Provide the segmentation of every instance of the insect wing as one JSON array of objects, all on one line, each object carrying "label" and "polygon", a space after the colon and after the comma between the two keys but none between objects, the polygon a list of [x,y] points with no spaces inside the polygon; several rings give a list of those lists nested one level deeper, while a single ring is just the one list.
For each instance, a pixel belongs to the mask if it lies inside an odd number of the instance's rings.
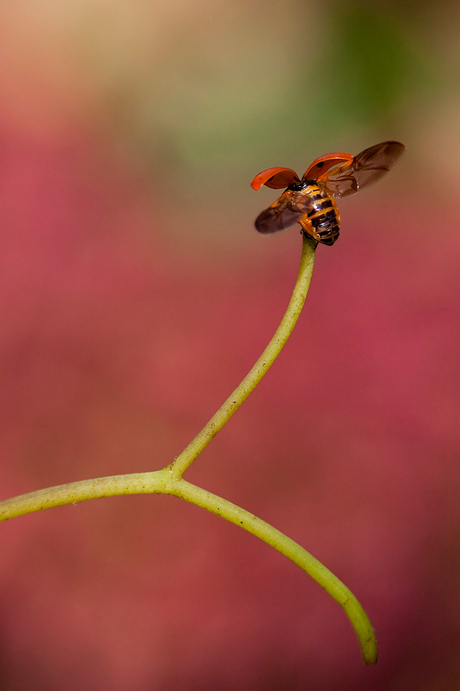
[{"label": "insect wing", "polygon": [[261,233],[268,234],[280,231],[294,224],[306,213],[306,209],[296,200],[294,200],[292,193],[288,190],[275,202],[258,216],[255,222],[256,229]]},{"label": "insect wing", "polygon": [[351,161],[330,170],[317,178],[318,183],[332,195],[336,197],[345,197],[353,195],[365,187],[375,182],[385,175],[397,162],[407,148],[399,142],[393,141],[387,141],[369,148],[356,155]]},{"label": "insect wing", "polygon": [[256,190],[256,191],[260,189],[263,184],[270,188],[277,189],[287,188],[291,183],[298,183],[299,179],[294,170],[282,167],[275,167],[266,170],[258,174],[251,183],[252,188]]}]

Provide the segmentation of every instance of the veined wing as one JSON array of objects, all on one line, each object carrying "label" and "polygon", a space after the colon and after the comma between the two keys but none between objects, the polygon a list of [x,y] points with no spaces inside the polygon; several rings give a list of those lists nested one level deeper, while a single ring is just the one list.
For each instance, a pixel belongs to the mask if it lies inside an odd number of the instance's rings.
[{"label": "veined wing", "polygon": [[317,182],[331,194],[336,197],[345,197],[353,195],[365,187],[375,182],[385,175],[397,162],[407,148],[399,142],[393,141],[387,141],[369,148],[356,155],[351,161],[330,170],[317,178]]},{"label": "veined wing", "polygon": [[255,222],[256,229],[261,233],[268,234],[280,231],[296,223],[307,212],[309,200],[306,196],[298,192],[287,190],[280,198],[258,216]]}]

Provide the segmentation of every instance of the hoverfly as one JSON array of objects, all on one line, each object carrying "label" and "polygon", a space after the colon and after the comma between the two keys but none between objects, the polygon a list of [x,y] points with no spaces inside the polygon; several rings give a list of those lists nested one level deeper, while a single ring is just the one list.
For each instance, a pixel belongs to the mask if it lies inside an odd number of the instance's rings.
[{"label": "hoverfly", "polygon": [[259,190],[262,185],[276,189],[287,188],[277,200],[257,217],[254,225],[258,231],[265,234],[273,233],[284,229],[296,223],[300,224],[304,232],[318,242],[328,245],[334,244],[340,234],[340,214],[334,198],[338,198],[350,196],[383,177],[397,162],[403,154],[406,148],[402,143],[395,141],[387,141],[366,149],[355,156],[344,153],[333,153],[317,158],[306,171],[301,181],[293,169],[281,167],[270,168],[257,175],[251,183],[252,189]]}]

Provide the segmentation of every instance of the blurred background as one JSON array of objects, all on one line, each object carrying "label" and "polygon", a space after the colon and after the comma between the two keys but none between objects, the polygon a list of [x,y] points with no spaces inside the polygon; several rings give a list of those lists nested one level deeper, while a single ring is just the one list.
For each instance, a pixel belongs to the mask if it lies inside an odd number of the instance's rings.
[{"label": "blurred background", "polygon": [[288,303],[300,261],[301,238],[296,228],[265,238],[254,231],[253,218],[276,198],[274,190],[251,191],[250,180],[265,167],[288,166],[302,173],[315,158],[332,151],[356,152],[389,138],[403,141],[409,150],[385,181],[341,203],[342,235],[334,247],[319,247],[307,305],[286,348],[255,392],[190,469],[186,478],[252,511],[298,541],[337,574],[361,600],[377,632],[381,657],[376,667],[364,666],[356,638],[342,610],[304,573],[265,544],[199,508],[166,496],[121,497],[54,509],[9,521],[0,526],[0,689],[108,689],[116,691],[245,690],[335,691],[460,689],[460,469],[459,465],[460,111],[460,6],[457,2],[312,0],[260,1],[160,0],[19,0],[0,7],[0,251],[1,498],[91,477],[159,469],[180,453],[249,370],[272,335]]}]

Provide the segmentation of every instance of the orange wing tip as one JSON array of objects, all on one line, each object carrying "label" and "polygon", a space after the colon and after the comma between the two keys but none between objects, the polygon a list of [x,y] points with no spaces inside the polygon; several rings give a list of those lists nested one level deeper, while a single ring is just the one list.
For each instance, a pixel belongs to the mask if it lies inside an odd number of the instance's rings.
[{"label": "orange wing tip", "polygon": [[251,185],[252,188],[257,191],[264,185],[273,189],[279,189],[288,187],[290,184],[298,182],[300,181],[294,170],[282,167],[273,167],[260,173],[252,180]]},{"label": "orange wing tip", "polygon": [[331,153],[317,158],[308,168],[303,176],[303,180],[313,179],[314,180],[318,179],[327,173],[331,168],[349,162],[353,161],[354,157],[353,155],[345,153]]}]

